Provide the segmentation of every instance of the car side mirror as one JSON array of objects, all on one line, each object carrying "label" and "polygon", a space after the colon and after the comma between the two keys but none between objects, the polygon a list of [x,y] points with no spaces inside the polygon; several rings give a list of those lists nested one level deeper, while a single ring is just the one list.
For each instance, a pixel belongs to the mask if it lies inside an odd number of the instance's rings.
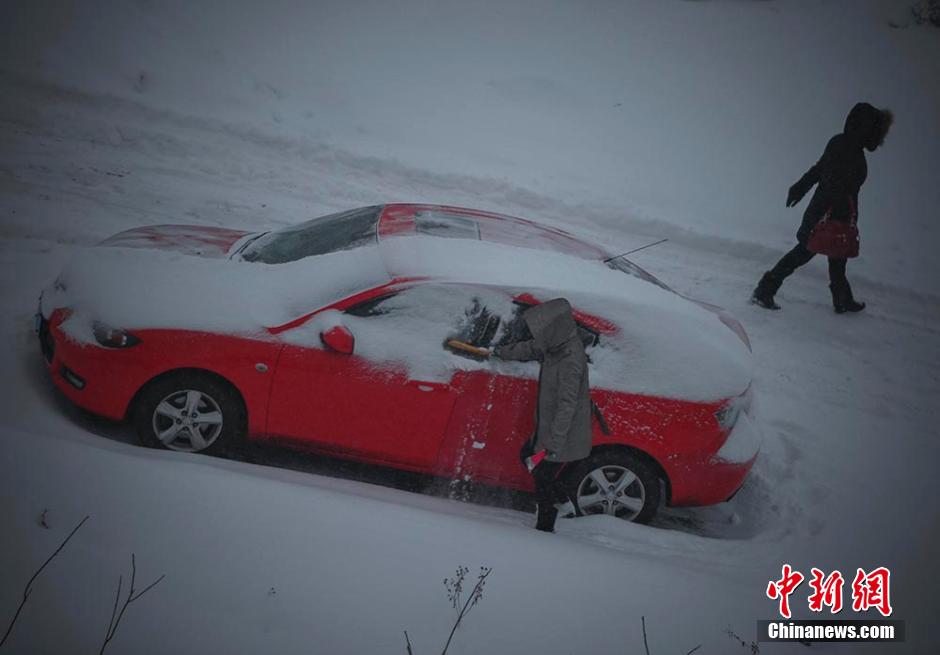
[{"label": "car side mirror", "polygon": [[323,344],[331,350],[341,354],[352,354],[354,351],[355,339],[352,333],[344,326],[338,325],[320,333],[320,337]]}]

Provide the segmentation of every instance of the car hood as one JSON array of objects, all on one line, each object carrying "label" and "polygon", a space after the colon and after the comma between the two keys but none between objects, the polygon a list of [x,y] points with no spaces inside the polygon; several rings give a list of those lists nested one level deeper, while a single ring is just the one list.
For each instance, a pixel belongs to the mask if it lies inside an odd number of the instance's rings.
[{"label": "car hood", "polygon": [[249,233],[248,231],[217,227],[167,224],[169,225],[156,225],[137,228],[118,233],[102,241],[99,245],[104,246],[174,251],[189,255],[217,258],[227,257],[234,244]]}]

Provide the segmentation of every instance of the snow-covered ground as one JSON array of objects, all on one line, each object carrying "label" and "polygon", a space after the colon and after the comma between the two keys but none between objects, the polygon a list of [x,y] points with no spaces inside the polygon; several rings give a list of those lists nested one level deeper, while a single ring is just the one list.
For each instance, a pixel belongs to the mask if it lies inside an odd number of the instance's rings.
[{"label": "snow-covered ground", "polygon": [[[906,646],[813,646],[811,652],[932,652],[940,510],[935,474],[940,376],[940,315],[936,171],[940,169],[940,32],[928,27],[889,28],[904,15],[905,2],[809,2],[501,3],[483,11],[477,3],[413,3],[257,4],[224,11],[212,3],[24,3],[7,6],[0,30],[0,294],[3,298],[0,413],[0,622],[13,612],[26,579],[86,513],[92,518],[40,578],[6,647],[12,652],[86,652],[101,646],[118,578],[136,552],[139,584],[166,573],[162,584],[130,608],[110,649],[126,652],[403,652],[406,629],[418,654],[441,648],[453,618],[441,581],[459,565],[493,567],[484,596],[450,646],[453,653],[643,652],[640,617],[645,615],[651,653],[744,653],[726,629],[753,640],[755,623],[776,613],[763,591],[785,561],[800,570],[891,566],[894,617],[908,621]],[[272,466],[140,449],[127,429],[87,418],[59,397],[44,374],[31,324],[37,294],[77,250],[125,228],[164,222],[268,229],[336,210],[394,200],[416,200],[478,207],[545,220],[626,251],[662,234],[672,239],[634,259],[681,292],[723,306],[743,321],[755,348],[758,415],[765,444],[748,484],[730,503],[710,508],[666,511],[651,528],[595,518],[561,522],[554,537],[535,533],[530,515],[508,506],[471,505],[364,481],[322,464]],[[745,302],[757,277],[789,244],[800,214],[782,207],[786,187],[812,162],[853,102],[863,98],[895,108],[898,121],[883,150],[869,156],[870,178],[861,195],[863,256],[849,264],[849,277],[869,308],[854,317],[832,314],[822,261],[811,262],[782,288],[783,312],[763,312]],[[793,600],[797,617],[806,617],[804,585]]]}]

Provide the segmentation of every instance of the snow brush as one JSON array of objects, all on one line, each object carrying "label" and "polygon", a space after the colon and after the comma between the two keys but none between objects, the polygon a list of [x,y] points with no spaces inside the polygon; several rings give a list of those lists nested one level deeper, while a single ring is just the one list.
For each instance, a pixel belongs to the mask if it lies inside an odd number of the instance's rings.
[{"label": "snow brush", "polygon": [[456,354],[465,354],[474,358],[487,359],[490,357],[490,353],[489,349],[475,346],[456,339],[448,339],[445,343],[445,347],[455,351]]}]

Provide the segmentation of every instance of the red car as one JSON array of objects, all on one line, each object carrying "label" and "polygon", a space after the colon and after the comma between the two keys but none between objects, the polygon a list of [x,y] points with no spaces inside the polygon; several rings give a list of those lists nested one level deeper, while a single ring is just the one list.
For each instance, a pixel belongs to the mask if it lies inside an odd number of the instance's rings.
[{"label": "red car", "polygon": [[77,258],[41,296],[37,327],[43,355],[55,385],[77,405],[108,418],[132,421],[144,444],[189,452],[222,450],[248,438],[410,471],[530,491],[532,479],[518,460],[518,450],[533,430],[538,364],[472,359],[444,346],[452,337],[483,348],[525,337],[521,309],[560,295],[571,301],[589,355],[592,395],[603,421],[595,420],[593,454],[564,472],[565,483],[582,511],[647,522],[661,505],[706,505],[728,500],[742,484],[759,450],[759,433],[747,415],[750,402],[750,348],[741,325],[719,308],[683,298],[628,260],[560,230],[522,219],[455,207],[391,204],[329,215],[283,230],[261,233],[208,227],[163,225],[122,231]]}]

